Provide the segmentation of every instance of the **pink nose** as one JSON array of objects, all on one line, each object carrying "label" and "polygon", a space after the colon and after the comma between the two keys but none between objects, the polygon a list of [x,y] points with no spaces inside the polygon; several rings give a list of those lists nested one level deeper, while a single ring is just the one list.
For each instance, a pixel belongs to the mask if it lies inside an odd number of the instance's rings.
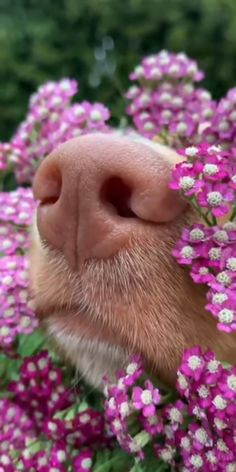
[{"label": "pink nose", "polygon": [[62,251],[71,267],[76,268],[77,262],[90,258],[106,258],[116,254],[120,250],[128,245],[130,240],[148,225],[167,223],[176,218],[186,205],[168,186],[172,167],[179,159],[175,153],[161,146],[156,149],[151,145],[116,136],[97,134],[73,139],[62,145],[45,159],[36,174],[33,187],[35,196],[40,202],[37,218],[38,227],[41,238],[52,248]]}]

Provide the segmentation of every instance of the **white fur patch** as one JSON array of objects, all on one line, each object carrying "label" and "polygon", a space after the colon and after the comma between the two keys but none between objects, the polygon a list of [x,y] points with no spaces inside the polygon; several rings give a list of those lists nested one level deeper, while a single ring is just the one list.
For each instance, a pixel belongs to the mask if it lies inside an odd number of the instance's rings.
[{"label": "white fur patch", "polygon": [[31,240],[33,241],[43,249],[41,242],[40,234],[39,233],[37,223],[37,210],[35,210],[33,217],[32,223],[31,226],[31,233],[30,231]]},{"label": "white fur patch", "polygon": [[85,337],[67,333],[65,329],[61,329],[54,320],[53,322],[49,319],[47,323],[48,325],[48,332],[53,338],[66,355],[70,362],[75,366],[76,370],[87,382],[96,387],[102,388],[102,379],[105,374],[114,381],[115,372],[123,367],[127,363],[128,355],[121,347],[111,345],[107,342],[101,341],[98,339],[90,339]]}]

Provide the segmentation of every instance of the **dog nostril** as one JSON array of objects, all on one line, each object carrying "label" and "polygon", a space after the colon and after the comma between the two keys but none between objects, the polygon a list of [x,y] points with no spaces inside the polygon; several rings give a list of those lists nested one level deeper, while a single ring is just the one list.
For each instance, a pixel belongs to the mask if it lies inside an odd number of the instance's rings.
[{"label": "dog nostril", "polygon": [[115,211],[117,215],[126,218],[137,218],[136,214],[132,210],[130,207],[130,200],[132,192],[132,188],[124,182],[121,178],[117,177],[112,177],[103,184],[101,191],[101,198],[104,203],[109,205]]},{"label": "dog nostril", "polygon": [[38,178],[38,179],[35,183],[35,189],[36,187],[35,196],[39,200],[41,205],[48,205],[53,204],[57,202],[61,194],[62,184],[62,178],[61,173],[58,167],[54,165],[52,165],[42,169],[41,173]]},{"label": "dog nostril", "polygon": [[58,200],[58,198],[54,197],[49,197],[51,198],[46,198],[40,202],[41,207],[42,206],[47,205],[51,205],[57,202]]}]

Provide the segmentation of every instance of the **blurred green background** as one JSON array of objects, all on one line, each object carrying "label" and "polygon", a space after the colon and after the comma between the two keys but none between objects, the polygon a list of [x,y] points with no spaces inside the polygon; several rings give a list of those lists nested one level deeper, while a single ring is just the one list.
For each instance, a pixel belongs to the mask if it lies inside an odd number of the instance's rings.
[{"label": "blurred green background", "polygon": [[214,97],[218,97],[225,93],[228,88],[236,85],[236,0],[0,0],[1,9],[0,24],[0,140],[7,140],[19,122],[24,116],[29,96],[38,85],[50,79],[57,79],[67,76],[78,79],[80,84],[80,100],[102,101],[110,107],[116,120],[123,114],[125,104],[121,94],[128,86],[128,74],[144,55],[156,52],[163,48],[175,51],[184,51],[192,57],[197,59],[207,75],[204,85],[212,91]]}]

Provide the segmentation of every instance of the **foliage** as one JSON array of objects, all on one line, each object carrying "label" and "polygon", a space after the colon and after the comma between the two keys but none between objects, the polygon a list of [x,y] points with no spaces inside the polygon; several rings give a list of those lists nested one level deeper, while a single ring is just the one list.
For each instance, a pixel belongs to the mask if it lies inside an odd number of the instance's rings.
[{"label": "foliage", "polygon": [[174,51],[184,50],[187,54],[197,59],[207,75],[206,86],[210,88],[215,98],[223,95],[228,87],[234,85],[236,72],[235,54],[236,50],[235,32],[236,14],[236,3],[232,0],[153,0],[146,1],[142,0],[62,0],[40,0],[1,0],[2,11],[0,17],[0,58],[1,64],[0,79],[1,97],[0,107],[1,115],[0,135],[2,140],[9,138],[18,123],[25,114],[28,97],[39,85],[50,79],[56,80],[66,76],[79,78],[81,87],[81,98],[101,101],[111,108],[115,121],[119,120],[125,107],[122,92],[127,88],[128,74],[139,61],[141,56],[152,53],[164,48]]}]

